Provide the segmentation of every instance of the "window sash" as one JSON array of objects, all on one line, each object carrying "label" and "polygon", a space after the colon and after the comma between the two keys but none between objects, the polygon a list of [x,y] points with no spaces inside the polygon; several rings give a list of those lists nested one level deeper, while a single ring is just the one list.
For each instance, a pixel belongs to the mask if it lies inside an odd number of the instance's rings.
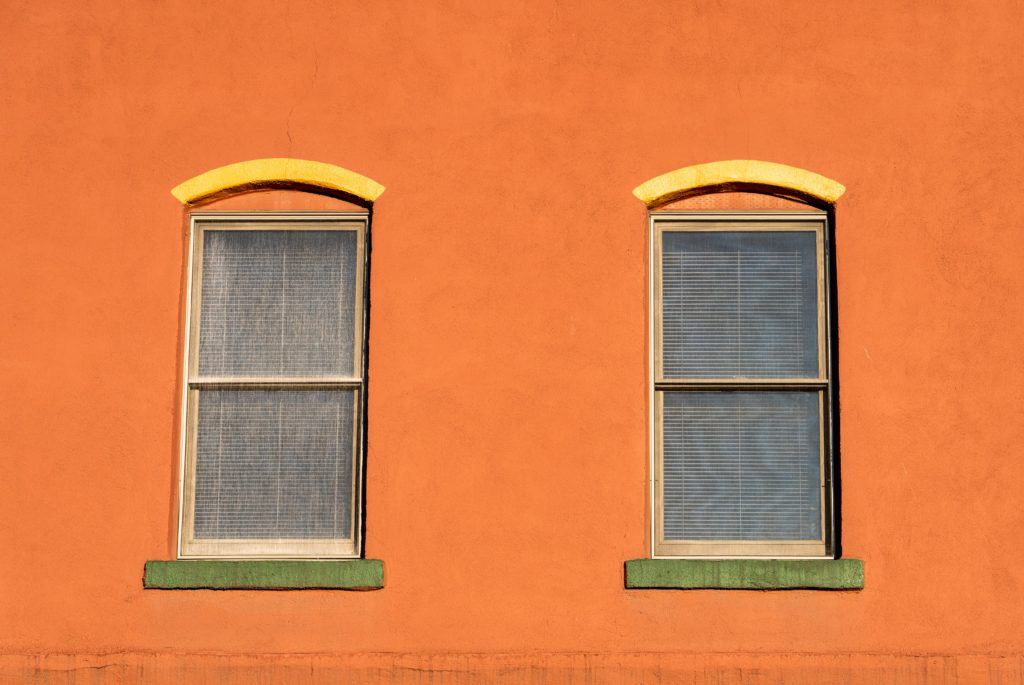
[{"label": "window sash", "polygon": [[[350,214],[326,215],[322,214],[268,213],[264,217],[236,217],[230,214],[217,214],[193,215],[191,235],[192,243],[190,250],[190,300],[188,330],[188,383],[201,382],[205,379],[199,375],[199,339],[201,323],[203,251],[205,231],[350,231],[356,234],[356,253],[355,298],[352,376],[301,376],[293,379],[321,380],[331,378],[362,383],[363,366],[362,359],[364,336],[364,276],[366,215]],[[269,376],[259,376],[268,381],[291,379]],[[223,377],[228,383],[237,377]]]},{"label": "window sash", "polygon": [[[827,289],[824,270],[825,236],[825,218],[808,212],[808,218],[791,215],[759,215],[743,218],[739,215],[726,216],[715,214],[701,218],[698,212],[686,216],[672,215],[653,217],[653,262],[652,266],[654,315],[654,360],[656,385],[668,387],[690,384],[747,384],[752,386],[777,384],[808,385],[828,383],[826,307]],[[719,378],[697,377],[666,377],[664,373],[663,286],[663,241],[665,233],[682,232],[785,232],[789,231],[812,232],[816,235],[817,289],[817,330],[818,378],[790,377],[723,377]]]},{"label": "window sash", "polygon": [[313,557],[352,558],[359,556],[358,534],[361,516],[359,505],[362,477],[361,452],[362,434],[360,428],[362,412],[361,393],[357,393],[353,403],[352,430],[352,488],[349,494],[350,519],[349,534],[346,538],[329,539],[323,538],[210,538],[196,539],[195,534],[195,516],[197,453],[199,412],[198,407],[201,390],[193,389],[189,393],[187,418],[189,422],[183,495],[181,547],[179,557],[184,558],[241,557],[250,558],[280,558]]},{"label": "window sash", "polygon": [[[183,383],[178,558],[358,558],[361,553],[363,421],[365,402],[364,362],[365,330],[365,247],[368,215],[363,213],[262,212],[258,214],[232,213],[196,213],[191,216],[186,325],[185,379]],[[248,538],[219,539],[195,539],[195,498],[199,395],[206,389],[239,389],[354,390],[352,441],[352,491],[350,495],[350,530],[348,537],[333,539],[266,539]],[[267,376],[203,376],[198,373],[202,296],[203,248],[206,230],[225,231],[344,231],[356,233],[352,376],[320,375],[279,377]]]},{"label": "window sash", "polygon": [[[651,499],[652,503],[652,549],[654,557],[826,557],[831,555],[832,549],[831,399],[829,332],[829,300],[827,215],[815,210],[804,212],[696,212],[651,214],[652,379],[651,384],[652,425]],[[664,532],[664,396],[666,392],[709,391],[731,391],[786,392],[796,390],[817,390],[819,395],[819,420],[822,536],[819,540],[666,540]],[[663,360],[663,239],[667,232],[768,232],[801,231],[812,232],[816,235],[818,373],[816,378],[747,378],[739,377],[707,378],[665,377]]]},{"label": "window sash", "polygon": [[664,518],[664,460],[664,398],[665,392],[657,391],[654,397],[655,431],[654,494],[654,544],[655,556],[739,557],[766,556],[824,557],[828,555],[830,515],[830,478],[828,472],[828,460],[826,428],[829,422],[827,414],[828,406],[827,391],[823,390],[819,393],[819,453],[821,537],[816,540],[786,540],[782,539],[764,540],[739,540],[735,539],[715,540],[704,539],[684,540],[666,540]]}]

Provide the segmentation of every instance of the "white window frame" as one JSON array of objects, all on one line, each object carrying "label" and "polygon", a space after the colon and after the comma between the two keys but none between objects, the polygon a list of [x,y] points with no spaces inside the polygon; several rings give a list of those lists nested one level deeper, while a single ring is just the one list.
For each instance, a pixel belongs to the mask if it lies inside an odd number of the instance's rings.
[{"label": "white window frame", "polygon": [[[185,326],[179,445],[179,500],[177,554],[180,559],[360,558],[362,554],[363,520],[367,321],[369,213],[365,212],[194,212],[190,214],[186,294]],[[198,541],[194,538],[195,445],[198,415],[196,401],[201,387],[250,387],[349,389],[355,392],[353,427],[353,456],[351,506],[351,536],[344,539],[250,539]],[[208,228],[215,230],[328,230],[355,231],[357,239],[353,352],[353,376],[285,378],[263,377],[203,378],[198,375],[198,342],[201,298],[203,233]]]},{"label": "white window frame", "polygon": [[[833,329],[832,322],[831,215],[808,206],[807,210],[785,211],[750,210],[746,211],[713,210],[707,211],[649,212],[648,248],[649,270],[648,312],[649,366],[649,468],[650,534],[652,558],[742,559],[755,558],[821,559],[835,557],[836,508],[833,411],[836,369],[833,364],[832,343]],[[663,418],[661,410],[663,393],[672,389],[713,390],[724,388],[760,390],[774,386],[820,391],[819,433],[821,437],[821,492],[822,538],[817,541],[697,541],[665,541],[662,534],[662,512],[661,475]],[[682,223],[695,225],[690,230],[773,231],[772,224],[813,224],[817,239],[817,271],[819,314],[819,378],[812,379],[732,379],[688,380],[681,382],[667,382],[661,375],[661,237],[666,224]],[[698,227],[705,222],[709,227],[713,224],[734,223],[737,227],[711,229]]]}]

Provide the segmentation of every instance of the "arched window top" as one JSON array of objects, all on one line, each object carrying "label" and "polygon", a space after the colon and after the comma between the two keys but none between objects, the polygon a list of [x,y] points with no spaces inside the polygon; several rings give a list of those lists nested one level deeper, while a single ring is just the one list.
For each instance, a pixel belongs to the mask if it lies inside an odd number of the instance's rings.
[{"label": "arched window top", "polygon": [[236,163],[216,168],[189,179],[172,189],[172,195],[186,205],[193,205],[210,200],[255,190],[278,188],[303,190],[373,203],[384,191],[384,186],[360,174],[338,166],[314,161],[286,158],[266,158]]},{"label": "arched window top", "polygon": [[836,181],[807,170],[776,163],[753,160],[728,160],[684,167],[653,178],[636,187],[632,193],[648,206],[652,207],[692,195],[720,190],[739,190],[748,189],[766,191],[811,202],[834,204],[845,191],[845,187]]}]

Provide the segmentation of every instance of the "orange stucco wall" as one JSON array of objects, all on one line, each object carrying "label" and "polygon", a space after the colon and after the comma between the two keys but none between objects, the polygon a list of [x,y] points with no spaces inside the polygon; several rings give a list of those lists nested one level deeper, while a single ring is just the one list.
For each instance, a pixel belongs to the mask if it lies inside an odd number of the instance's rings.
[{"label": "orange stucco wall", "polygon": [[[1024,645],[1024,462],[1020,457],[1024,392],[1021,222],[1015,197],[1024,169],[1024,62],[1019,58],[1024,15],[1018,2],[955,3],[479,2],[12,2],[0,3],[0,208],[0,681],[191,681],[213,671],[243,682],[273,670],[284,683],[359,671],[367,681],[436,682],[504,678],[507,682],[830,681],[852,676],[928,681],[998,677],[1019,683]],[[865,561],[866,588],[859,592],[625,591],[621,562],[648,554],[646,209],[629,193],[639,182],[679,166],[724,159],[763,159],[815,170],[849,187],[837,208],[844,553]],[[386,588],[373,592],[143,591],[143,562],[173,557],[184,210],[168,192],[179,181],[222,164],[272,156],[321,160],[354,169],[389,187],[374,207],[366,554],[385,561]]]}]

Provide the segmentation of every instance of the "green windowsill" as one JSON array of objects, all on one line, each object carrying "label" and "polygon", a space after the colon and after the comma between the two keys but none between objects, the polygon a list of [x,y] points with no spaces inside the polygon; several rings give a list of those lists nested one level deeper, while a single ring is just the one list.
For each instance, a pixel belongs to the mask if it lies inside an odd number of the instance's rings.
[{"label": "green windowsill", "polygon": [[146,561],[144,575],[144,588],[151,589],[278,590],[319,589],[370,590],[384,588],[383,561],[374,559],[349,559],[345,560],[196,560]]},{"label": "green windowsill", "polygon": [[863,561],[855,559],[787,560],[771,559],[701,560],[697,559],[636,559],[625,562],[625,588],[630,589],[728,589],[751,590],[793,590],[802,589],[825,590],[861,590],[864,585]]}]

